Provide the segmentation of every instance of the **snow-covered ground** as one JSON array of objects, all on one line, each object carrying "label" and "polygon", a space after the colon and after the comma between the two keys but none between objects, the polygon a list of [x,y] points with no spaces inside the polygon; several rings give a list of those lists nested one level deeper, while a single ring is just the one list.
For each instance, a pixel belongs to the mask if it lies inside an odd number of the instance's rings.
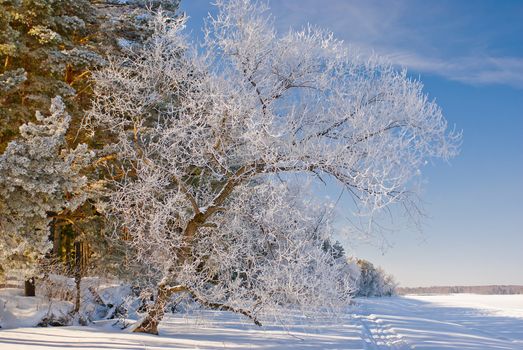
[{"label": "snow-covered ground", "polygon": [[523,349],[523,295],[514,295],[508,296],[490,295],[454,294],[450,295],[416,296],[398,297],[387,299],[370,299],[362,301],[354,317],[362,321],[364,333],[368,334],[368,349],[424,349],[428,350],[451,349],[475,349],[479,350],[502,349],[519,350]]},{"label": "snow-covered ground", "polygon": [[[22,328],[0,329],[0,350],[36,349],[40,350],[55,349],[156,349],[297,349],[361,349],[370,350],[393,349],[424,349],[487,350],[492,349],[523,350],[523,295],[505,296],[461,295],[395,297],[389,298],[357,299],[356,304],[346,315],[335,321],[319,320],[312,323],[296,316],[291,326],[283,327],[276,324],[268,324],[261,328],[252,325],[243,318],[226,312],[205,312],[183,317],[168,315],[160,330],[160,336],[133,334],[115,329],[110,326],[113,321],[107,321],[88,327]],[[29,305],[18,300],[21,305]]]},{"label": "snow-covered ground", "polygon": [[447,295],[433,295],[407,296],[409,298],[436,304],[440,306],[459,307],[466,307],[483,310],[483,312],[500,316],[510,316],[523,318],[523,295],[490,295],[468,294],[451,294]]},{"label": "snow-covered ground", "polygon": [[[43,297],[23,297],[23,290],[14,288],[5,288],[0,290],[0,327],[6,328],[25,327],[30,327],[35,326],[45,317],[52,312],[58,315],[67,315],[73,308],[73,303],[64,301],[50,301]],[[4,349],[0,345],[0,350]],[[0,344],[3,342],[0,339]]]}]

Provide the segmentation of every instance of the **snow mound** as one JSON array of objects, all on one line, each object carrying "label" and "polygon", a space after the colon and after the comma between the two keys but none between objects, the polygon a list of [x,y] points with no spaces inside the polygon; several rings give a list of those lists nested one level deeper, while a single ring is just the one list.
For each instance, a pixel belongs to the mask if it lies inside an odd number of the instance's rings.
[{"label": "snow mound", "polygon": [[44,322],[51,325],[61,319],[65,320],[73,309],[73,303],[66,301],[50,300],[41,296],[31,297],[27,297],[23,296],[23,289],[7,288],[5,289],[0,289],[0,327],[5,328],[32,327],[40,325]]}]

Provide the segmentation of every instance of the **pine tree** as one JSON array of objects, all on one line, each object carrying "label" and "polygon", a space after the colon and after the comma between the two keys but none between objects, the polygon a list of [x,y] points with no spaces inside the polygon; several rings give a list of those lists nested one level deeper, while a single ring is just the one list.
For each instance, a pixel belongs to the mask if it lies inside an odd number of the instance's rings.
[{"label": "pine tree", "polygon": [[[49,109],[52,97],[59,95],[64,98],[52,105],[53,110],[66,106],[69,118],[61,146],[63,150],[74,149],[86,139],[78,131],[78,127],[91,100],[91,72],[107,64],[106,55],[117,56],[139,46],[151,33],[149,26],[149,11],[161,6],[173,17],[178,5],[178,0],[147,1],[143,0],[121,1],[55,0],[2,0],[0,4],[0,113],[0,153],[5,164],[14,163],[12,149],[7,149],[9,142],[20,138],[19,127],[33,121],[37,111]],[[27,226],[41,240],[34,247],[34,252],[26,251],[22,240],[15,237],[18,233],[7,227],[6,220],[0,228],[0,235],[14,238],[7,245],[19,244],[17,261],[25,260],[23,267],[28,271],[35,270],[35,263],[50,246],[47,240],[48,226],[50,224],[54,244],[52,258],[53,268],[73,275],[78,282],[83,274],[93,267],[93,258],[104,256],[103,252],[92,252],[91,246],[101,249],[107,248],[103,235],[103,217],[89,200],[72,207],[65,207],[66,198],[62,198],[62,211],[37,216],[31,215],[27,216],[0,203],[0,210],[11,210],[13,222]],[[93,184],[99,180],[100,172],[96,165],[104,164],[98,160],[82,173]],[[5,184],[10,179],[23,185],[27,179],[19,174],[11,173],[5,168],[0,172],[0,176]],[[103,145],[106,141],[101,133],[89,141],[90,145]],[[9,205],[21,205],[11,195]],[[7,249],[3,261],[14,258]],[[4,263],[0,270],[15,267]],[[34,242],[34,237],[29,237],[27,242]],[[36,201],[25,205],[38,205]],[[7,202],[9,197],[4,197],[2,202]],[[33,145],[27,145],[28,153]],[[29,211],[38,209],[29,207]],[[13,145],[21,143],[17,140]]]},{"label": "pine tree", "polygon": [[85,144],[80,144],[74,149],[67,149],[65,138],[71,119],[65,110],[65,106],[61,98],[57,97],[52,100],[50,117],[37,112],[36,116],[38,123],[29,122],[20,127],[21,138],[8,144],[4,153],[0,157],[0,238],[0,264],[3,270],[14,269],[22,270],[28,278],[35,274],[35,263],[50,249],[49,232],[49,224],[54,216],[65,210],[73,211],[84,202],[87,196],[85,189],[87,185],[87,178],[81,175],[81,171],[88,165],[93,156]]},{"label": "pine tree", "polygon": [[0,152],[4,149],[8,142],[14,138],[20,125],[32,120],[37,110],[48,110],[51,98],[57,95],[76,100],[70,105],[79,105],[88,84],[85,78],[89,68],[102,66],[106,61],[94,51],[94,46],[90,38],[96,24],[96,12],[88,0],[65,0],[61,1],[41,0],[8,0],[0,2],[0,58],[2,62],[0,80]]},{"label": "pine tree", "polygon": [[90,104],[92,83],[89,78],[92,70],[104,66],[107,62],[105,58],[107,54],[116,55],[142,43],[151,33],[148,23],[149,10],[161,7],[173,16],[178,6],[179,0],[157,0],[153,1],[139,0],[118,1],[60,0],[0,0],[0,73],[0,154],[4,150],[8,142],[18,136],[18,127],[24,123],[33,120],[36,110],[48,110],[51,98],[58,95],[63,97],[73,120],[71,135],[75,135],[76,129],[74,127],[83,116],[83,112]]}]

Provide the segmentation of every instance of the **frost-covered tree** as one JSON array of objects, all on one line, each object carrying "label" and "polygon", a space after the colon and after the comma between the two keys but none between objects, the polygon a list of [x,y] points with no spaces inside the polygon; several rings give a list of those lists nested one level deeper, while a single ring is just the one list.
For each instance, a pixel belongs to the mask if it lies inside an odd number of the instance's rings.
[{"label": "frost-covered tree", "polygon": [[356,296],[367,297],[371,297],[375,296],[379,297],[384,296],[391,296],[396,294],[396,290],[397,284],[392,275],[387,274],[382,268],[376,267],[368,261],[363,259],[351,259],[348,264],[356,264],[359,269],[359,277],[356,282]]},{"label": "frost-covered tree", "polygon": [[181,33],[184,22],[157,16],[154,35],[143,49],[123,60],[114,60],[105,68],[95,74],[95,99],[86,124],[113,132],[119,165],[113,168],[112,186],[114,190],[105,203],[105,211],[117,220],[119,231],[136,253],[134,258],[149,269],[145,277],[157,287],[155,302],[135,330],[155,334],[166,304],[174,293],[185,293],[204,306],[240,312],[256,320],[265,311],[290,305],[311,308],[343,305],[348,301],[345,286],[334,286],[339,275],[332,255],[322,247],[325,240],[325,221],[318,225],[316,204],[300,195],[302,180],[306,178],[329,177],[353,196],[360,209],[358,215],[371,215],[394,204],[411,200],[411,184],[429,157],[447,158],[455,154],[459,136],[449,131],[439,108],[423,94],[421,83],[375,59],[361,60],[328,32],[310,27],[278,37],[263,6],[246,0],[219,1],[217,17],[208,19],[203,51],[190,46]]},{"label": "frost-covered tree", "polygon": [[42,258],[52,245],[49,239],[49,224],[52,216],[56,216],[66,210],[73,211],[85,201],[87,180],[81,173],[93,156],[84,143],[73,149],[66,148],[65,136],[71,119],[65,110],[65,106],[60,97],[53,98],[49,117],[37,112],[37,123],[25,123],[20,128],[21,139],[8,143],[6,150],[0,157],[0,266],[3,271],[15,269],[23,271],[28,278],[35,273],[35,262]]}]

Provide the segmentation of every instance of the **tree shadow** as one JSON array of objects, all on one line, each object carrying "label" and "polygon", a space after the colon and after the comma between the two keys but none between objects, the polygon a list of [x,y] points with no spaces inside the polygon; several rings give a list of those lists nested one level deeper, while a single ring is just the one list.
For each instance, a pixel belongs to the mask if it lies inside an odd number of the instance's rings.
[{"label": "tree shadow", "polygon": [[415,344],[417,349],[436,349],[477,350],[498,349],[523,350],[523,319],[519,318],[493,315],[479,309],[462,307],[442,306],[429,302],[399,297],[361,300],[357,306],[361,314],[373,317],[378,326],[400,335],[406,342]]}]

